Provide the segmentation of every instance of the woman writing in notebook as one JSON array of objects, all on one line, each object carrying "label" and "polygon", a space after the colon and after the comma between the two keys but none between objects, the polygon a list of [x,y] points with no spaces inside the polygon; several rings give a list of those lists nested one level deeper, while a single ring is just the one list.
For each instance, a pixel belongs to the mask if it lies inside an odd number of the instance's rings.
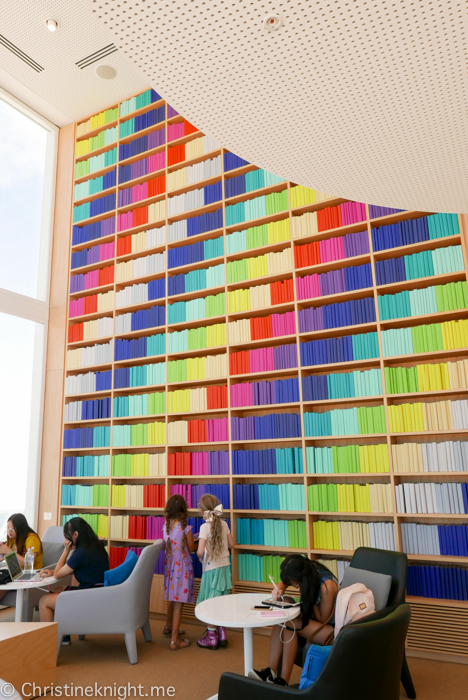
[{"label": "woman writing in notebook", "polygon": [[[42,555],[42,544],[40,539],[36,532],[30,527],[24,515],[20,513],[9,516],[7,523],[7,539],[5,543],[0,543],[0,559],[9,554],[16,552],[20,564],[24,569],[24,559],[28,550],[31,549],[35,555],[34,566],[35,569],[39,569],[43,566]],[[0,600],[6,595],[7,591],[0,591]]]},{"label": "woman writing in notebook", "polygon": [[[281,581],[272,592],[272,599],[281,599],[286,588],[292,586],[300,591],[301,603],[301,615],[285,625],[275,625],[272,629],[270,645],[269,666],[261,670],[251,670],[248,676],[264,681],[284,686],[288,685],[298,647],[298,635],[306,639],[313,637],[314,643],[323,644],[333,631],[335,601],[339,589],[337,581],[332,572],[318,562],[309,560],[305,555],[296,554],[285,557],[280,568]],[[277,677],[278,664],[282,658],[281,676]]]}]

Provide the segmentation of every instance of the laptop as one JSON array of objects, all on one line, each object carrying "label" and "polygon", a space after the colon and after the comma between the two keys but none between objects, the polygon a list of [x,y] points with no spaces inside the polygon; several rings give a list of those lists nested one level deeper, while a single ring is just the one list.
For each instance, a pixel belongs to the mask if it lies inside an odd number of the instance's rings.
[{"label": "laptop", "polygon": [[40,574],[36,571],[27,572],[23,572],[19,561],[16,552],[13,552],[5,556],[5,561],[9,571],[13,583],[14,582],[25,582],[36,581],[41,580]]}]

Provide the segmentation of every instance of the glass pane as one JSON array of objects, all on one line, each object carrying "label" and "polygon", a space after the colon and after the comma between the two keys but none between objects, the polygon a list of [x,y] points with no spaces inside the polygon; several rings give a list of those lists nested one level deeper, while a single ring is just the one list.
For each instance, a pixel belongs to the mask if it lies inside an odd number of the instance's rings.
[{"label": "glass pane", "polygon": [[[38,298],[44,190],[44,181],[46,170],[46,152],[48,131],[40,125],[4,101],[0,99],[0,251],[0,287],[27,296]],[[41,289],[40,299],[46,299]]]},{"label": "glass pane", "polygon": [[0,443],[2,447],[2,453],[0,469],[0,535],[3,530],[8,516],[16,512],[25,512],[32,525],[35,520],[36,487],[39,458],[38,450],[41,385],[42,378],[43,337],[44,325],[28,320],[0,313],[0,385],[1,389],[0,414]]}]

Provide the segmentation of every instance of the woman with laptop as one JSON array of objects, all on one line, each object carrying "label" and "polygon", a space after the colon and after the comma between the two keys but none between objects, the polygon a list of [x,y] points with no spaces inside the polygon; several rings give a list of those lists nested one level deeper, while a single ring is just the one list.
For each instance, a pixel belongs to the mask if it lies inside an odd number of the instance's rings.
[{"label": "woman with laptop", "polygon": [[[28,523],[24,515],[20,513],[16,513],[9,517],[7,523],[7,539],[5,543],[0,543],[0,559],[15,552],[17,560],[20,566],[24,568],[24,560],[27,552],[30,548],[35,555],[34,566],[36,570],[42,568],[43,563],[42,558],[42,544],[40,538]],[[7,591],[0,591],[0,600],[4,597]]]},{"label": "woman with laptop", "polygon": [[[55,589],[56,592],[47,594],[41,597],[39,604],[39,613],[41,622],[53,622],[57,598],[62,590],[78,590],[103,585],[104,581],[104,574],[109,568],[109,559],[106,549],[89,524],[82,517],[74,517],[64,524],[64,550],[54,570],[43,570],[42,575],[47,576],[53,576],[58,579],[73,575],[79,585],[69,587],[65,589]],[[69,637],[63,639],[63,644],[70,644]]]}]

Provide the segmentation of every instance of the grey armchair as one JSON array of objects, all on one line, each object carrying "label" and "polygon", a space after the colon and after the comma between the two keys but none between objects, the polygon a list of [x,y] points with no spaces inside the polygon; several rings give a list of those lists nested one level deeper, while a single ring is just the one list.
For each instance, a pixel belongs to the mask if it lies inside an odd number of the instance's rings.
[{"label": "grey armchair", "polygon": [[144,548],[133,571],[127,580],[119,585],[63,592],[58,596],[55,611],[55,620],[58,624],[57,658],[60,652],[62,636],[73,634],[82,635],[99,634],[123,634],[130,663],[137,664],[136,630],[141,629],[147,643],[152,639],[149,618],[149,608],[150,592],[156,563],[163,546],[162,539]]},{"label": "grey armchair", "polygon": [[[50,526],[45,532],[42,539],[43,555],[43,567],[53,569],[58,561],[63,551],[63,543],[64,539],[63,532],[63,528],[59,526]],[[22,621],[32,621],[34,608],[38,605],[40,597],[49,591],[36,588],[24,591],[23,600],[23,608]],[[10,607],[16,607],[16,591],[9,591],[2,599],[1,604]],[[64,579],[59,584],[64,585]],[[65,585],[69,585],[67,578]]]}]

